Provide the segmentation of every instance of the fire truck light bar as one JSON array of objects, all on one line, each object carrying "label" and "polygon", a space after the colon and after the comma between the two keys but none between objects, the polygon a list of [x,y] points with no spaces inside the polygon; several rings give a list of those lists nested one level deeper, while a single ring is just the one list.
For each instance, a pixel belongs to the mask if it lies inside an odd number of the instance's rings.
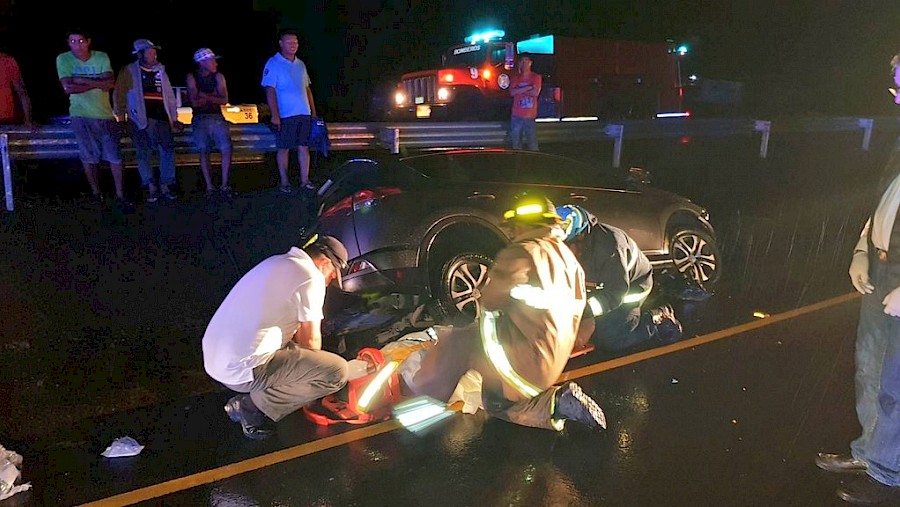
[{"label": "fire truck light bar", "polygon": [[492,39],[497,38],[501,38],[505,36],[505,32],[502,30],[489,30],[484,32],[474,34],[469,36],[464,39],[465,42],[471,44],[476,44],[479,42],[488,42]]}]

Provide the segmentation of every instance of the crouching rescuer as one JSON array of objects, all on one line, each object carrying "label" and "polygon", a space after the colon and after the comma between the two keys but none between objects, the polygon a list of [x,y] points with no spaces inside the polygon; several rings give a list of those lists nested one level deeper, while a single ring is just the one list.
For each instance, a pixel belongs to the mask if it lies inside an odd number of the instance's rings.
[{"label": "crouching rescuer", "polygon": [[348,253],[343,244],[333,236],[323,236],[301,248],[293,247],[286,253],[269,257],[247,272],[230,291],[210,321],[202,341],[204,364],[207,373],[214,379],[239,394],[231,398],[224,407],[230,418],[240,424],[246,437],[257,440],[270,436],[275,430],[274,423],[312,401],[340,390],[348,381],[348,364],[341,356],[322,350],[321,326],[326,287],[333,282],[341,289],[341,270],[347,267]]},{"label": "crouching rescuer", "polygon": [[564,205],[556,209],[563,221],[562,228],[565,232],[565,240],[584,268],[588,293],[585,314],[579,330],[574,354],[588,352],[593,349],[592,342],[605,351],[619,351],[647,343],[662,345],[676,342],[682,338],[682,327],[670,305],[645,310],[644,305],[653,287],[652,265],[634,240],[621,229],[599,222],[595,216],[580,206]]},{"label": "crouching rescuer", "polygon": [[574,381],[555,387],[572,351],[585,303],[585,286],[583,270],[572,252],[564,243],[561,221],[552,203],[544,196],[526,195],[517,198],[513,208],[505,213],[505,222],[512,232],[513,243],[500,251],[488,273],[488,281],[480,296],[481,312],[478,321],[466,327],[457,329],[437,343],[422,359],[421,367],[413,376],[407,387],[417,395],[426,395],[444,402],[449,399],[461,378],[470,368],[482,374],[482,400],[485,410],[492,416],[525,426],[562,430],[567,420],[574,420],[593,428],[606,428],[605,416],[599,406]]}]

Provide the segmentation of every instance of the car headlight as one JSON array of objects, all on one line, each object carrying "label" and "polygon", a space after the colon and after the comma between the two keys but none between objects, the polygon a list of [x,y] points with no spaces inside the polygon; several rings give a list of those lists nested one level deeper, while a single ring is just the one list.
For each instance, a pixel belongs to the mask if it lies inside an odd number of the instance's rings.
[{"label": "car headlight", "polygon": [[439,88],[437,92],[437,96],[438,100],[445,101],[449,99],[450,95],[450,91],[448,88],[442,87],[440,88]]},{"label": "car headlight", "polygon": [[401,92],[398,91],[394,96],[395,102],[397,106],[403,105],[406,101],[406,97],[405,93]]}]

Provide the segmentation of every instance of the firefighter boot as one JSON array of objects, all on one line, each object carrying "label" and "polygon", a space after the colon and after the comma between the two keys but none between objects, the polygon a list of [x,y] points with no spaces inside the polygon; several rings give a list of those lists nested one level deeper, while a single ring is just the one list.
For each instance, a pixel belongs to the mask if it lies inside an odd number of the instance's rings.
[{"label": "firefighter boot", "polygon": [[569,382],[558,389],[555,395],[555,408],[552,419],[561,420],[573,420],[586,425],[592,429],[606,428],[606,420],[603,411],[593,399],[589,396],[574,382]]}]

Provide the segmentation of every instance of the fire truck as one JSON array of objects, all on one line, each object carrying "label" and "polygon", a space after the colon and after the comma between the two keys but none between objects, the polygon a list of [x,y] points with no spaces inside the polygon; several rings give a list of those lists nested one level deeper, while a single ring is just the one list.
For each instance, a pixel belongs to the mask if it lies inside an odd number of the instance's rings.
[{"label": "fire truck", "polygon": [[504,31],[495,30],[465,38],[465,43],[451,47],[443,54],[441,68],[404,74],[394,94],[394,107],[390,114],[394,119],[489,120],[508,118],[511,108],[511,97],[508,91],[519,58],[527,54],[533,61],[533,71],[543,75],[543,85],[538,108],[539,118],[590,117],[609,119],[689,116],[683,105],[682,59],[687,53],[687,46],[677,46],[670,42],[655,43],[539,35],[515,42],[503,41]]}]

